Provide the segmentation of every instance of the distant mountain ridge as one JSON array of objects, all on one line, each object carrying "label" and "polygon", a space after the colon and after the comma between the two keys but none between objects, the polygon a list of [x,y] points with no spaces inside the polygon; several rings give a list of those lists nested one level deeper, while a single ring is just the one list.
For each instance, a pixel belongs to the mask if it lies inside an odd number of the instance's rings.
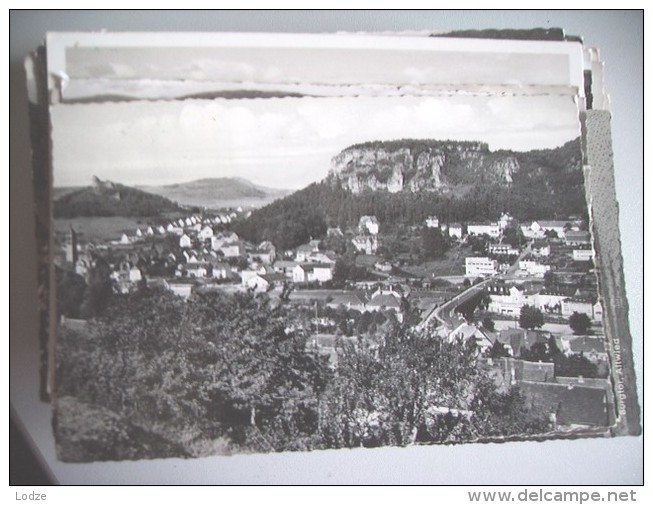
[{"label": "distant mountain ridge", "polygon": [[257,185],[243,178],[235,177],[224,177],[222,178],[207,178],[181,183],[157,186],[137,186],[140,190],[165,197],[182,205],[209,207],[232,206],[239,202],[245,206],[253,205],[259,207],[269,203],[275,199],[282,197],[292,192],[291,190],[272,188]]}]

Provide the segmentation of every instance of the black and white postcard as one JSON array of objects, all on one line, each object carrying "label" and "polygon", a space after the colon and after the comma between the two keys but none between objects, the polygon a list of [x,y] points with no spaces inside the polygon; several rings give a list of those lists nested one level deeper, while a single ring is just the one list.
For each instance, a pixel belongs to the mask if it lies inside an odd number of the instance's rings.
[{"label": "black and white postcard", "polygon": [[640,429],[618,243],[604,233],[605,210],[614,200],[591,151],[598,135],[590,128],[597,105],[607,103],[595,60],[577,39],[541,42],[394,35],[108,34],[49,34],[47,50],[47,108],[53,225],[49,235],[52,288],[50,310],[50,392],[58,457],[66,462],[206,456],[251,453],[636,435]]}]

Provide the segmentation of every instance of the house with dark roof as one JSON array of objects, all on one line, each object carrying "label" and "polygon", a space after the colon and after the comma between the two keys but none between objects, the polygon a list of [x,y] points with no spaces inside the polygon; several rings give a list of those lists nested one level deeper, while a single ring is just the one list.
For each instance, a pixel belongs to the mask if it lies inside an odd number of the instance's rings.
[{"label": "house with dark roof", "polygon": [[342,307],[353,310],[364,312],[367,301],[366,297],[363,292],[353,291],[334,296],[332,301],[326,305],[332,308]]},{"label": "house with dark roof", "polygon": [[590,232],[586,231],[580,231],[568,230],[565,234],[565,244],[569,246],[591,245],[591,236]]},{"label": "house with dark roof", "polygon": [[449,333],[449,340],[454,341],[457,339],[461,339],[465,342],[472,339],[481,350],[485,350],[491,348],[496,337],[492,335],[485,329],[469,323],[464,322]]},{"label": "house with dark roof", "polygon": [[397,318],[399,322],[403,322],[403,317],[401,305],[401,299],[391,294],[374,294],[366,306],[366,311],[385,311],[389,310],[395,312]]},{"label": "house with dark roof", "polygon": [[256,274],[250,277],[244,282],[247,287],[256,291],[266,291],[273,288],[278,285],[282,284],[285,280],[284,276],[280,274]]},{"label": "house with dark roof", "polygon": [[550,256],[551,252],[551,248],[549,242],[545,240],[534,240],[531,245],[531,255],[538,257],[546,256]]},{"label": "house with dark roof", "polygon": [[605,347],[605,343],[603,338],[586,336],[579,337],[568,340],[568,354],[581,354],[589,360],[595,363],[607,360],[607,353]]},{"label": "house with dark roof", "polygon": [[545,382],[518,381],[517,386],[525,398],[527,409],[547,414],[556,428],[605,427],[609,426],[610,419],[608,409],[608,398],[605,390],[573,384],[564,384]]},{"label": "house with dark roof", "polygon": [[497,368],[501,369],[503,377],[504,384],[515,385],[517,381],[544,382],[555,382],[555,364],[546,362],[534,362],[511,358],[499,358],[494,365]]},{"label": "house with dark roof", "polygon": [[272,264],[274,272],[282,274],[289,279],[293,279],[293,269],[300,264],[296,261],[278,260]]},{"label": "house with dark roof", "polygon": [[319,249],[317,245],[312,243],[308,243],[299,246],[296,248],[295,257],[296,262],[304,262],[308,261],[310,256],[313,252],[317,252]]}]

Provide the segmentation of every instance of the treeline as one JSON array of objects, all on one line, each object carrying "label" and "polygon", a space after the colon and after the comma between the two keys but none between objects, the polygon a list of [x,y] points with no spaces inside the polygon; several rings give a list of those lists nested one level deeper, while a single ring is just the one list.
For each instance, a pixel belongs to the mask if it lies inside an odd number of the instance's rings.
[{"label": "treeline", "polygon": [[157,216],[167,212],[173,212],[182,210],[180,206],[166,198],[122,185],[113,183],[111,187],[94,188],[88,187],[63,195],[54,202],[54,217],[59,218],[70,218],[86,216],[97,217],[123,216],[127,217],[148,216]]},{"label": "treeline", "polygon": [[534,173],[529,176],[516,176],[513,187],[507,187],[496,184],[474,185],[462,196],[429,192],[407,192],[391,193],[383,191],[369,191],[357,194],[325,182],[317,183],[253,212],[249,219],[235,225],[236,233],[255,243],[268,239],[281,249],[292,248],[322,235],[328,226],[339,226],[343,228],[355,226],[362,215],[374,215],[380,220],[383,232],[392,231],[398,225],[420,225],[428,216],[437,215],[442,223],[464,223],[498,218],[502,212],[508,212],[519,220],[552,219],[587,215],[582,172],[560,172],[550,176]]},{"label": "treeline", "polygon": [[58,453],[66,461],[79,461],[170,456],[187,457],[229,452],[279,451],[410,444],[418,442],[462,442],[490,437],[543,432],[548,429],[547,420],[527,411],[517,390],[499,390],[492,379],[477,365],[475,346],[410,333],[393,319],[377,330],[378,349],[359,340],[357,345],[342,343],[337,368],[330,367],[328,358],[307,347],[307,333],[285,329],[300,324],[298,313],[286,305],[274,306],[266,295],[197,294],[186,302],[168,292],[144,288],[135,293],[115,296],[103,316],[90,321],[82,332],[63,328],[58,337],[57,362],[57,407],[54,422]]}]

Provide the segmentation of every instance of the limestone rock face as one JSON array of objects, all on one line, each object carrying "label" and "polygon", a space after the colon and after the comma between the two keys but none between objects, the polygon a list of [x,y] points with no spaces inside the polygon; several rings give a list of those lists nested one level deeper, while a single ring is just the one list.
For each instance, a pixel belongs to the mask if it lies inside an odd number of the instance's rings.
[{"label": "limestone rock face", "polygon": [[463,142],[420,140],[400,140],[387,142],[373,142],[352,146],[344,150],[332,159],[330,175],[331,180],[354,193],[360,193],[366,190],[383,190],[393,193],[404,191],[412,192],[425,191],[447,192],[459,184],[468,184],[480,181],[495,182],[506,184],[512,184],[512,175],[519,170],[519,164],[514,156],[490,153],[487,145],[479,142]]}]

